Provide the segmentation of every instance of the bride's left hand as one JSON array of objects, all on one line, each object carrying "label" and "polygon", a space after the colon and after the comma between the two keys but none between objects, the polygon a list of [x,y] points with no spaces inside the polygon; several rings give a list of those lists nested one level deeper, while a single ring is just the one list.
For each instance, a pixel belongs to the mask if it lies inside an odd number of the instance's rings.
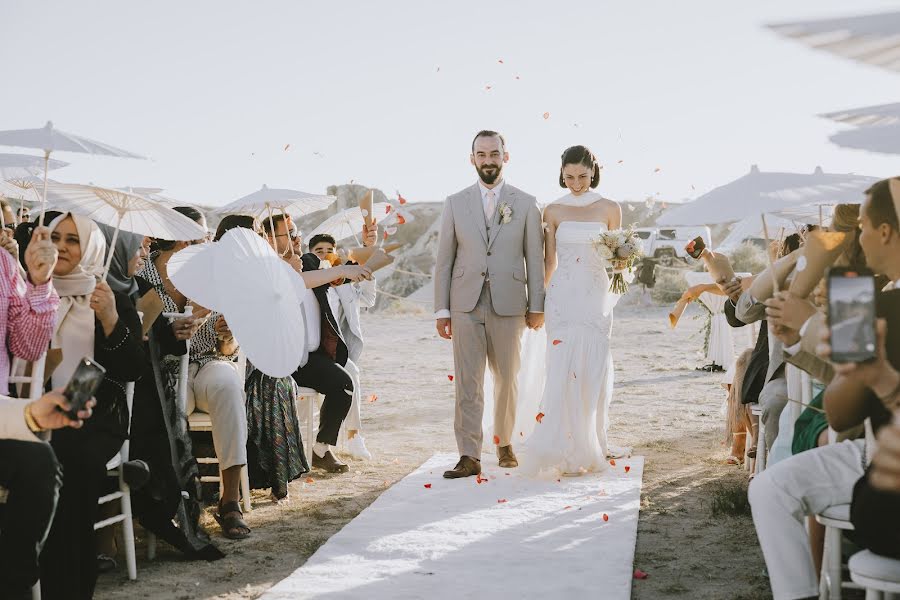
[{"label": "bride's left hand", "polygon": [[539,313],[529,312],[526,317],[526,324],[528,328],[534,330],[538,330],[542,328],[544,324],[544,313]]}]

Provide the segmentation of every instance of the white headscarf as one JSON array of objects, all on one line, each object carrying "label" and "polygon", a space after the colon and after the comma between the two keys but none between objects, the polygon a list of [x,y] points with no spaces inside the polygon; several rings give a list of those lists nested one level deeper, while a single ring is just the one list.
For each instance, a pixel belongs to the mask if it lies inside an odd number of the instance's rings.
[{"label": "white headscarf", "polygon": [[51,377],[52,388],[64,387],[71,377],[81,359],[86,356],[92,358],[94,349],[95,314],[90,305],[90,298],[103,271],[106,246],[105,238],[96,224],[88,218],[66,212],[52,221],[49,226],[51,233],[65,218],[72,218],[79,236],[81,252],[81,260],[69,274],[61,276],[53,275],[53,284],[60,297],[60,302],[57,314],[57,321],[50,347],[62,349],[62,362],[54,371]]}]

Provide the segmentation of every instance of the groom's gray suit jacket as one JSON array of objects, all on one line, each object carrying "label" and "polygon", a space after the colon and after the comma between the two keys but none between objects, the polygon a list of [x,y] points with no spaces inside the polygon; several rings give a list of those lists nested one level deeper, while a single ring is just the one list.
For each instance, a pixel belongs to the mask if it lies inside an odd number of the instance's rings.
[{"label": "groom's gray suit jacket", "polygon": [[[500,316],[523,316],[526,312],[544,312],[544,263],[542,218],[534,197],[506,183],[502,187],[492,223],[487,227],[480,190],[477,184],[448,197],[444,205],[434,280],[435,299],[434,304],[435,311],[470,312],[476,307],[486,280],[490,280],[490,289],[493,309]],[[501,208],[507,204],[512,212],[510,222],[503,224],[501,216]]]}]

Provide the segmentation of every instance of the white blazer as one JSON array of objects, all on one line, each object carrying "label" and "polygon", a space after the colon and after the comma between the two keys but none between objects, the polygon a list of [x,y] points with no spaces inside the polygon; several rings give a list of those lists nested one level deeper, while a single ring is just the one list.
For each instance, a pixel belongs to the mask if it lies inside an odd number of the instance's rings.
[{"label": "white blazer", "polygon": [[341,315],[336,315],[343,336],[348,348],[350,360],[357,363],[363,349],[363,337],[360,318],[360,307],[372,308],[376,301],[376,280],[337,286],[334,289],[340,301]]},{"label": "white blazer", "polygon": [[24,399],[17,399],[0,395],[0,439],[7,439],[23,441],[41,442],[45,440],[30,431],[26,424],[24,416],[24,408],[32,400]]}]

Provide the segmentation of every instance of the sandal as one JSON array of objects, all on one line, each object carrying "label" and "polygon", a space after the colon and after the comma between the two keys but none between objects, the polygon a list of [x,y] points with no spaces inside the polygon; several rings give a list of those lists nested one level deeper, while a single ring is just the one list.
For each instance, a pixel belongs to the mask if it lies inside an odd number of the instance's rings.
[{"label": "sandal", "polygon": [[731,455],[726,459],[725,463],[728,465],[741,465],[743,462],[743,460],[737,456]]},{"label": "sandal", "polygon": [[219,503],[218,512],[213,516],[222,529],[222,533],[226,538],[234,540],[244,539],[249,537],[251,531],[243,519],[243,515],[239,503],[235,501],[229,501],[231,502]]}]

